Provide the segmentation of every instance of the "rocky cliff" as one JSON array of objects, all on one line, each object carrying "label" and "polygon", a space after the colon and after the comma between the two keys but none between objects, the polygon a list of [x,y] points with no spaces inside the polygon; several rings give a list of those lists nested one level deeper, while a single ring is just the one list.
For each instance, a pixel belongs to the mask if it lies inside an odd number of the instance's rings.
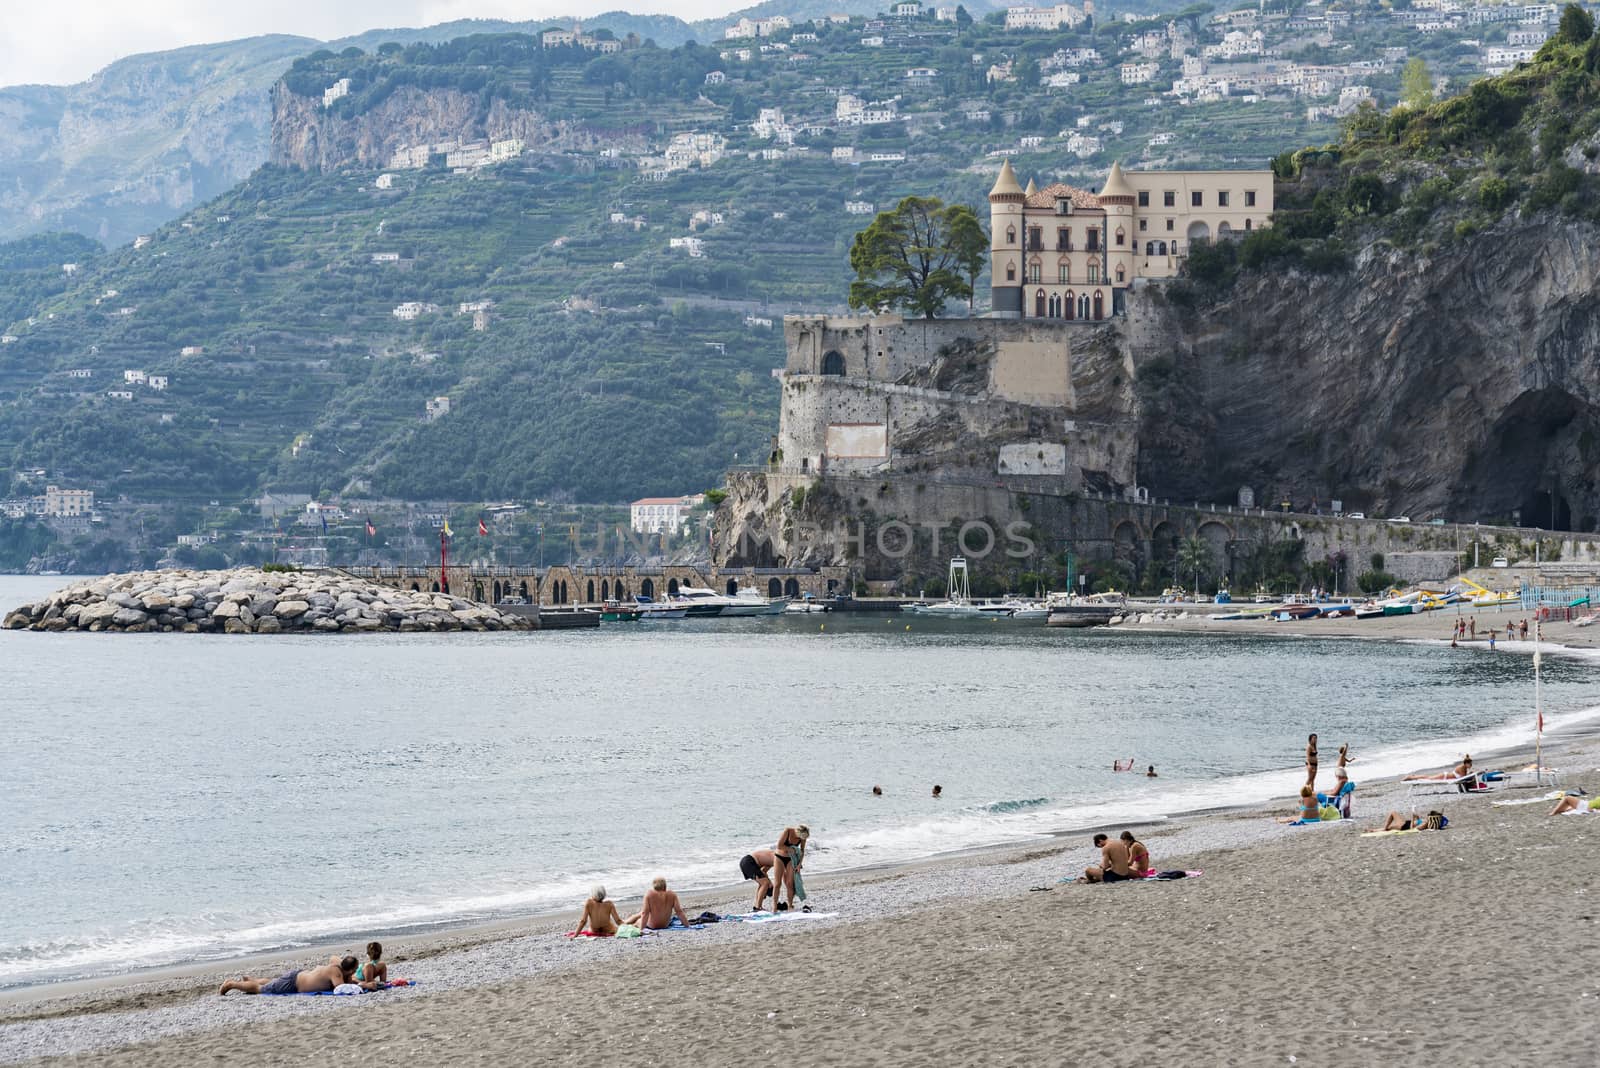
[{"label": "rocky cliff", "polygon": [[1264,270],[1243,274],[1226,296],[1189,312],[1157,297],[1143,302],[1147,338],[1169,338],[1137,354],[1141,392],[1140,481],[1161,497],[1226,501],[1250,485],[1259,501],[1341,499],[1347,509],[1468,520],[1496,518],[1558,529],[1595,530],[1600,512],[1600,484],[1596,477],[1600,388],[1600,227],[1547,213],[1533,218],[1509,218],[1494,228],[1430,251],[1408,252],[1380,242],[1361,250],[1346,273]]}]

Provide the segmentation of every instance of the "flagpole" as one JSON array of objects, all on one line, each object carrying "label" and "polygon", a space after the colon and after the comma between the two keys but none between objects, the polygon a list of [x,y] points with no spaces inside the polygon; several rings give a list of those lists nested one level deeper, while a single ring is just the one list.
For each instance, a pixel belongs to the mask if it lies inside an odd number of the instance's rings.
[{"label": "flagpole", "polygon": [[1542,762],[1542,737],[1543,721],[1542,710],[1541,655],[1542,621],[1538,607],[1535,608],[1535,633],[1534,670],[1536,709],[1536,785],[1542,785],[1544,768]]}]

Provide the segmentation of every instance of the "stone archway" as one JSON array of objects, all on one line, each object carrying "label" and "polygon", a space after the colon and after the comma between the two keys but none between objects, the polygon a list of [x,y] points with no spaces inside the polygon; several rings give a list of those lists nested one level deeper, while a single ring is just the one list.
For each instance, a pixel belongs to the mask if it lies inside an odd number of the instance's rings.
[{"label": "stone archway", "polygon": [[529,600],[529,589],[526,581],[519,582],[519,596],[525,601]]},{"label": "stone archway", "polygon": [[586,603],[595,603],[595,587],[592,578],[587,580],[586,593]]},{"label": "stone archway", "polygon": [[844,356],[836,350],[830,350],[824,355],[821,366],[821,374],[828,376],[844,376],[846,372],[846,362]]},{"label": "stone archway", "polygon": [[502,601],[503,595],[503,591],[501,583],[496,579],[492,585],[493,603],[498,604]]},{"label": "stone archway", "polygon": [[738,584],[737,579],[731,578],[726,582],[726,594],[732,597],[738,593]]},{"label": "stone archway", "polygon": [[601,589],[601,600],[611,600],[611,589],[609,580],[602,580]]},{"label": "stone archway", "polygon": [[1197,243],[1205,243],[1210,240],[1211,232],[1209,226],[1203,221],[1196,220],[1187,228],[1186,236],[1191,246]]},{"label": "stone archway", "polygon": [[620,601],[628,599],[629,596],[627,588],[621,580],[618,580],[613,588],[614,598]]},{"label": "stone archway", "polygon": [[1219,582],[1233,573],[1233,563],[1229,549],[1232,538],[1232,531],[1220,521],[1209,520],[1201,523],[1196,534],[1210,546],[1212,562]]},{"label": "stone archway", "polygon": [[676,597],[679,592],[679,584],[676,577],[668,580],[667,593],[669,597]]},{"label": "stone archway", "polygon": [[1164,575],[1173,574],[1181,540],[1177,528],[1170,522],[1164,520],[1156,524],[1151,535],[1151,562]]},{"label": "stone archway", "polygon": [[432,582],[431,585],[431,592],[436,593],[440,592],[440,586],[438,582]]},{"label": "stone archway", "polygon": [[653,600],[654,596],[654,582],[649,578],[645,578],[641,581],[640,588],[640,595],[641,597]]},{"label": "stone archway", "polygon": [[791,577],[784,583],[784,595],[795,599],[800,596],[800,590],[798,581]]},{"label": "stone archway", "polygon": [[780,580],[775,577],[768,580],[767,594],[771,598],[776,598],[782,596],[782,584]]}]

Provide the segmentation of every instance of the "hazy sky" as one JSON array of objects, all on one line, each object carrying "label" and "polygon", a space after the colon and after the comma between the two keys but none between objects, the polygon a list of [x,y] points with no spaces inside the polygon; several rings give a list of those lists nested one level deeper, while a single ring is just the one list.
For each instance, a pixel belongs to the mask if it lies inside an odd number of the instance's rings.
[{"label": "hazy sky", "polygon": [[749,0],[309,0],[0,0],[0,86],[28,83],[67,84],[82,81],[112,61],[127,55],[268,33],[289,33],[326,40],[381,27],[423,26],[463,18],[532,19],[564,14],[582,15],[622,9],[641,13],[669,12],[685,19],[705,18],[748,6]]}]

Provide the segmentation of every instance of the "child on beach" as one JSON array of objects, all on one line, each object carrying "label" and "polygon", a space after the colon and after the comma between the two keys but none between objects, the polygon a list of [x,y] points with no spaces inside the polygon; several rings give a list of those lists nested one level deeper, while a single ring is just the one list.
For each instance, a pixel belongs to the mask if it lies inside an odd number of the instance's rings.
[{"label": "child on beach", "polygon": [[366,950],[369,960],[356,969],[355,978],[357,983],[368,982],[387,983],[387,964],[381,960],[383,951],[380,943],[374,941],[367,943]]}]

